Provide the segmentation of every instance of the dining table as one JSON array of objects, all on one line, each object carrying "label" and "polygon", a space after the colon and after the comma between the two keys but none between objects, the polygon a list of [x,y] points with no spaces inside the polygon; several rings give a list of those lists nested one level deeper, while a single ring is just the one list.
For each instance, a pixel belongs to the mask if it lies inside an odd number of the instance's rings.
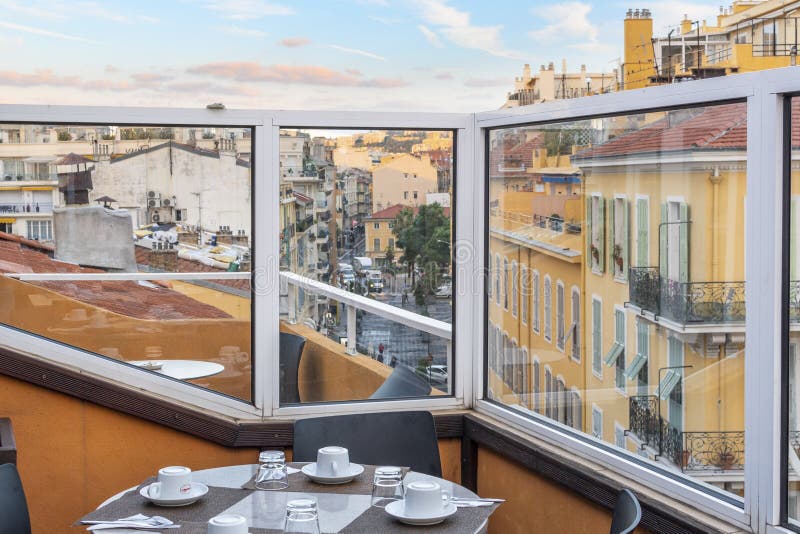
[{"label": "dining table", "polygon": [[165,359],[163,360],[134,360],[126,362],[141,368],[154,371],[179,380],[191,380],[215,375],[224,371],[225,367],[219,363],[197,360],[173,360]]},{"label": "dining table", "polygon": [[[455,514],[437,525],[421,526],[409,526],[391,518],[385,510],[371,505],[372,479],[375,467],[366,465],[363,473],[348,483],[336,485],[314,483],[299,470],[305,463],[290,463],[289,487],[276,491],[256,490],[253,484],[259,466],[255,464],[237,465],[199,470],[192,473],[192,482],[200,482],[209,487],[209,492],[196,503],[177,508],[158,507],[140,495],[138,490],[156,480],[153,476],[141,484],[113,495],[80,520],[114,520],[138,514],[163,516],[182,527],[174,529],[164,529],[163,533],[186,534],[206,533],[208,519],[220,514],[238,514],[246,517],[250,534],[270,534],[283,532],[287,501],[310,496],[317,500],[321,533],[362,534],[388,532],[441,534],[486,533],[488,526],[488,518],[498,505],[458,508]],[[419,480],[434,481],[441,485],[443,491],[455,498],[478,499],[477,494],[458,484],[438,477],[407,470],[403,480],[404,484]],[[136,534],[144,531],[114,528],[100,531],[109,534]]]}]

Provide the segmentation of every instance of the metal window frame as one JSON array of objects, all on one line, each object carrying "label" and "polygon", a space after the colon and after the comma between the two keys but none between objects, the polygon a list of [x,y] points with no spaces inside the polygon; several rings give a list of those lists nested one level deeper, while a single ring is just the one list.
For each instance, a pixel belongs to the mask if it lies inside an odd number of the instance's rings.
[{"label": "metal window frame", "polygon": [[[746,101],[748,115],[747,162],[746,235],[762,235],[767,239],[749,240],[745,253],[745,267],[748,274],[746,335],[751,354],[758,350],[758,358],[745,358],[745,495],[743,499],[732,497],[682,475],[675,476],[652,467],[645,461],[611,449],[583,434],[569,432],[555,426],[544,417],[522,415],[481,397],[482,383],[476,382],[476,410],[504,419],[512,425],[577,454],[629,475],[671,497],[755,532],[792,532],[781,526],[782,473],[781,440],[783,425],[781,395],[763,395],[758,392],[773,391],[782,383],[782,354],[781,319],[784,313],[781,290],[783,201],[782,169],[785,95],[800,91],[800,81],[795,68],[787,67],[689,83],[640,89],[576,99],[547,102],[533,106],[499,110],[476,114],[476,139],[487,139],[490,129],[541,124],[662,109],[709,105],[732,101]],[[475,220],[482,233],[488,230],[488,221],[481,216]],[[486,171],[483,165],[475,169],[476,176]]]}]

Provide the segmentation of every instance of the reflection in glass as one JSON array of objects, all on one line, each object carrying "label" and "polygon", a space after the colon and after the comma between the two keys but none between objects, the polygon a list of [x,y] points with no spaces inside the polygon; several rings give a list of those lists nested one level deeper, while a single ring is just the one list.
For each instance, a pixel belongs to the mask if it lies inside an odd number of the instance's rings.
[{"label": "reflection in glass", "polygon": [[787,513],[790,524],[800,525],[800,416],[800,394],[798,390],[798,379],[800,379],[800,363],[798,351],[798,323],[800,315],[800,223],[798,217],[800,205],[800,179],[795,162],[800,154],[800,132],[797,128],[798,115],[800,114],[800,98],[791,98],[791,149],[790,202],[789,255],[789,287],[784,289],[788,294],[789,335],[787,367],[784,371],[788,373],[788,421],[787,436],[788,442]]},{"label": "reflection in glass", "polygon": [[[17,275],[0,277],[0,320],[5,324],[168,376],[245,400],[251,400],[251,297],[249,273],[251,266],[251,129],[238,128],[197,128],[93,126],[54,126],[39,124],[0,124],[0,138],[11,140],[0,144],[0,273]],[[202,273],[202,279],[158,280],[158,273]],[[152,273],[150,280],[110,280],[108,275]],[[23,276],[33,273],[52,275],[48,280],[26,281]],[[93,276],[90,280],[68,279],[77,274]]]},{"label": "reflection in glass", "polygon": [[282,329],[303,337],[306,341],[300,360],[299,387],[300,403],[452,394],[452,263],[451,259],[453,156],[454,131],[364,131],[283,129],[280,133],[280,264]]},{"label": "reflection in glass", "polygon": [[[488,173],[489,271],[487,389],[489,398],[527,414],[539,414],[670,468],[737,494],[743,494],[744,430],[744,215],[746,151],[746,105],[728,104],[719,106],[642,113],[551,124],[494,129],[490,132]],[[515,315],[520,302],[523,310],[530,308],[530,324]],[[518,275],[531,272],[530,283],[517,283]]]}]

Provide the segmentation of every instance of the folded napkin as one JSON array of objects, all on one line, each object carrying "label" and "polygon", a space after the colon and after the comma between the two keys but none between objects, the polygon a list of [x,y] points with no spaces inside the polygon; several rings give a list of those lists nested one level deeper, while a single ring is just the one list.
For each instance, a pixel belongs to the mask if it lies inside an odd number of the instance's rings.
[{"label": "folded napkin", "polygon": [[155,516],[149,517],[142,514],[135,514],[135,515],[116,520],[98,521],[80,521],[84,524],[90,525],[87,530],[92,531],[123,528],[127,529],[148,530],[160,530],[165,529],[180,528],[180,525],[176,525],[170,520],[160,516]]}]

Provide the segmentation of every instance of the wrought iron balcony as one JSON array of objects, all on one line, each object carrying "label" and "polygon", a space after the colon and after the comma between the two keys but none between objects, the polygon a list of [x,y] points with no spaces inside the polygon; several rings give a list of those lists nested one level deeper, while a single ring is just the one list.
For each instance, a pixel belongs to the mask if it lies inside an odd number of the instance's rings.
[{"label": "wrought iron balcony", "polygon": [[721,323],[742,322],[745,318],[745,282],[681,282],[662,277],[659,273],[658,267],[631,267],[629,280],[630,302],[644,310],[682,324],[701,323]]},{"label": "wrought iron balcony", "polygon": [[[683,471],[726,471],[743,469],[744,459],[744,431],[682,432],[658,415],[658,396],[634,396],[629,399],[629,432],[637,437],[641,443],[658,451],[660,456],[666,457]],[[794,439],[793,444],[797,444],[798,439]]]}]

